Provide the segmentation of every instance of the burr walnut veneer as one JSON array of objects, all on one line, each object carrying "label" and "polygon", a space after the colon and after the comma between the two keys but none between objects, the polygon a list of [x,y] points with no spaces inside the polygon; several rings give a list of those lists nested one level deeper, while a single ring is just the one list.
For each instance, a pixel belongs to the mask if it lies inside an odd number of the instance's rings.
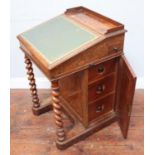
[{"label": "burr walnut veneer", "polygon": [[[126,139],[127,135],[136,80],[136,77],[126,59],[123,52],[124,36],[126,31],[123,25],[111,19],[83,7],[70,8],[63,14],[56,17],[25,32],[17,36],[20,43],[20,49],[25,53],[25,60],[29,83],[32,96],[33,107],[32,108],[34,114],[39,115],[52,109],[55,114],[55,122],[57,129],[57,137],[56,144],[59,149],[64,149],[73,144],[117,120],[123,135]],[[51,97],[42,102],[39,100],[32,65],[33,61],[37,66],[45,75],[51,83]],[[68,115],[74,124],[78,119],[85,129],[78,135],[76,135],[71,138],[67,139],[67,133],[65,133],[65,127],[62,116],[62,112]]]}]

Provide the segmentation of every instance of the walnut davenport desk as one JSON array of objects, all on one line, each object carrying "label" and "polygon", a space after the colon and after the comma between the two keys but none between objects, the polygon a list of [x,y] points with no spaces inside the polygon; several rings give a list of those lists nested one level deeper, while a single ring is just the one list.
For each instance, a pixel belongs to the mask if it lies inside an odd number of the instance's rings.
[{"label": "walnut davenport desk", "polygon": [[[128,130],[136,81],[136,77],[124,55],[123,48],[125,32],[124,25],[88,9],[83,7],[70,8],[64,13],[17,36],[20,43],[20,49],[25,53],[25,60],[29,83],[32,96],[33,107],[32,108],[34,114],[39,115],[53,109],[54,112],[57,135],[56,145],[60,149],[64,149],[77,142],[85,138],[91,134],[116,121],[117,121],[125,139],[127,136]],[[38,95],[32,65],[32,61],[44,73],[51,83],[51,99],[47,98],[44,102],[40,102]],[[83,131],[72,137],[68,138],[62,115],[64,113],[68,115],[73,124],[78,120],[83,127]]]}]

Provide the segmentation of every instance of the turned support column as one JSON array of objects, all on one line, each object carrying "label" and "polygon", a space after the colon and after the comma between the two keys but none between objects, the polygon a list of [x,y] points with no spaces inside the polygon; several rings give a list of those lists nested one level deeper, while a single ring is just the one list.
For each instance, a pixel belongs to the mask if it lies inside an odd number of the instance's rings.
[{"label": "turned support column", "polygon": [[36,112],[36,111],[40,106],[39,98],[37,93],[36,82],[35,84],[35,79],[33,71],[32,64],[31,60],[25,55],[25,61],[27,72],[29,83],[32,97],[33,107],[32,106],[33,113],[37,115],[35,112]]},{"label": "turned support column", "polygon": [[65,139],[65,134],[63,126],[62,115],[62,109],[60,103],[59,94],[60,96],[58,81],[56,80],[54,81],[52,81],[52,101],[53,109],[55,116],[54,115],[55,121],[56,126],[57,128],[57,132],[56,130],[57,134],[57,142],[63,142]]}]

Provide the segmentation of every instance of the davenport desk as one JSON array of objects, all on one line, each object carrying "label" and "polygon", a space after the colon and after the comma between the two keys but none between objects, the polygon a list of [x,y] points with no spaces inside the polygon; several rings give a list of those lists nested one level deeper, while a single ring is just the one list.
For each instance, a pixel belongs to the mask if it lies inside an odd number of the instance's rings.
[{"label": "davenport desk", "polygon": [[[117,121],[125,139],[127,137],[133,98],[135,87],[136,77],[126,59],[123,52],[124,37],[126,31],[123,25],[102,15],[83,7],[70,8],[63,14],[56,17],[25,32],[17,36],[20,43],[20,49],[25,53],[25,60],[29,83],[32,96],[33,107],[32,108],[34,114],[39,115],[53,109],[55,116],[55,122],[57,129],[57,137],[56,144],[59,149],[64,149],[73,144],[108,125],[116,121]],[[51,82],[51,101],[50,98],[40,103],[37,91],[32,65],[33,61]],[[83,125],[84,130],[73,137],[67,138],[67,134],[65,129],[65,125],[63,122],[62,113],[66,113],[74,123],[75,119]]]}]

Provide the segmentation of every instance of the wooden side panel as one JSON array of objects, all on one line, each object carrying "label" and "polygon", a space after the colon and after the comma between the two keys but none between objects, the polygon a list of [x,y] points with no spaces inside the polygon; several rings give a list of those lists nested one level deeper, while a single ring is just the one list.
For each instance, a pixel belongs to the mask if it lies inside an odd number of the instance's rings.
[{"label": "wooden side panel", "polygon": [[132,107],[133,98],[134,94],[136,81],[136,77],[132,69],[127,61],[127,60],[123,55],[120,60],[120,66],[122,67],[118,69],[121,69],[121,74],[120,78],[121,78],[120,88],[118,104],[118,113],[119,123],[122,133],[125,139],[127,136],[129,125],[131,113]]},{"label": "wooden side panel", "polygon": [[87,75],[87,71],[83,70],[85,71],[81,71],[66,77],[60,80],[59,82],[61,93],[61,95],[66,102],[62,103],[74,114],[75,114],[80,121],[86,126],[87,122],[88,122],[86,118],[87,118],[87,83],[88,80]]},{"label": "wooden side panel", "polygon": [[60,80],[59,85],[60,85],[61,93],[61,94],[63,97],[67,102],[66,104],[72,108],[81,119],[83,117],[82,112],[82,107],[80,99],[81,93],[81,80],[82,72],[78,72],[78,73],[68,76]]},{"label": "wooden side panel", "polygon": [[82,76],[83,72],[82,71],[77,73],[76,73],[66,77],[62,79],[60,79],[60,85],[62,93],[62,95],[66,97],[73,96],[75,94],[79,93],[81,90],[81,84]]}]

